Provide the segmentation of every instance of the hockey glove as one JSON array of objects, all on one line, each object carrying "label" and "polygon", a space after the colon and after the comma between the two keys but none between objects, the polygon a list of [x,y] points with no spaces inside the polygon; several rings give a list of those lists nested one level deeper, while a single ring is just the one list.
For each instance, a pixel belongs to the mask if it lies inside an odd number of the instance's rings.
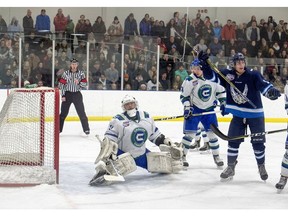
[{"label": "hockey glove", "polygon": [[206,52],[200,51],[198,55],[198,59],[201,61],[206,62],[209,58],[209,56]]},{"label": "hockey glove", "polygon": [[221,103],[220,108],[222,117],[223,116],[227,115],[229,114],[225,111],[225,107],[226,103],[224,102],[225,103]]},{"label": "hockey glove", "polygon": [[271,100],[275,100],[279,98],[278,97],[282,96],[281,95],[280,91],[277,89],[273,87],[271,88],[266,92],[265,96]]},{"label": "hockey glove", "polygon": [[192,108],[194,107],[189,106],[185,106],[184,109],[184,114],[183,114],[185,119],[189,119],[187,118],[191,117],[192,114],[194,109]]}]

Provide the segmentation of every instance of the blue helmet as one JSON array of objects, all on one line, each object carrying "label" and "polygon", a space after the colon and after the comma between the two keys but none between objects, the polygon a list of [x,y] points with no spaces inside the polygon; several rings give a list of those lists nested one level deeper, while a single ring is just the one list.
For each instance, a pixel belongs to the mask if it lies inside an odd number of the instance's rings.
[{"label": "blue helmet", "polygon": [[191,62],[190,67],[197,66],[199,66],[201,69],[202,67],[200,60],[197,58],[196,58]]},{"label": "blue helmet", "polygon": [[237,61],[242,60],[243,62],[244,60],[246,64],[245,56],[241,53],[237,53],[232,57],[231,61],[232,65],[235,65]]}]

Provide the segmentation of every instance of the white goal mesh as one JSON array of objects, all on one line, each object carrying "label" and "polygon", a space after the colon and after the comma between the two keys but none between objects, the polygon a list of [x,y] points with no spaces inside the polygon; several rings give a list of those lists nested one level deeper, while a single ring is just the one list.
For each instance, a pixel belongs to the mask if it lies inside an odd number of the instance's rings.
[{"label": "white goal mesh", "polygon": [[13,89],[7,98],[0,113],[0,185],[10,185],[41,184],[45,183],[49,184],[58,183],[59,161],[59,93],[58,89],[50,88],[36,88],[32,89]]}]

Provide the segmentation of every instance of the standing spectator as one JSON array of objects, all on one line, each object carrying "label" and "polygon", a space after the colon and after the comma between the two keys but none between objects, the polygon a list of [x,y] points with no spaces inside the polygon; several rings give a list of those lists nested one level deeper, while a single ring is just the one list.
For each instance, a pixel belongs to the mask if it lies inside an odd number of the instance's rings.
[{"label": "standing spectator", "polygon": [[90,135],[90,130],[87,116],[86,115],[82,97],[81,90],[86,88],[87,84],[87,81],[84,72],[79,70],[78,67],[79,64],[77,59],[72,59],[71,62],[69,70],[65,71],[62,75],[59,81],[59,88],[61,91],[62,100],[60,118],[60,133],[62,132],[64,124],[64,122],[69,112],[70,107],[73,102],[74,105],[81,122],[83,130],[86,135]]},{"label": "standing spectator", "polygon": [[139,35],[137,26],[137,22],[135,18],[134,19],[134,14],[132,13],[130,13],[128,17],[125,19],[124,28],[124,39],[130,40],[130,36]]},{"label": "standing spectator", "polygon": [[12,17],[11,23],[9,24],[7,29],[8,31],[8,33],[12,39],[14,37],[15,33],[19,33],[22,32],[22,28],[19,23],[18,19],[16,17]]},{"label": "standing spectator", "polygon": [[222,38],[221,40],[221,35],[222,27],[220,25],[218,20],[216,20],[215,19],[213,28],[214,34],[214,36],[218,38],[219,42],[221,42]]},{"label": "standing spectator", "polygon": [[[236,32],[234,26],[233,27],[231,19],[228,19],[226,24],[223,27],[221,33],[221,37],[224,45],[226,46],[229,42],[232,39],[236,40]],[[226,48],[225,49],[226,51]]]},{"label": "standing spectator", "polygon": [[145,14],[144,18],[140,21],[139,27],[140,35],[143,36],[150,36],[151,34],[151,24],[149,18],[149,14]]},{"label": "standing spectator", "polygon": [[108,29],[108,33],[110,36],[111,37],[111,41],[117,40],[114,42],[120,42],[120,38],[123,34],[123,28],[117,16],[115,16],[113,21],[109,27]]},{"label": "standing spectator", "polygon": [[47,14],[46,16],[46,10],[44,9],[42,9],[40,14],[36,17],[35,30],[36,30],[38,34],[42,34],[42,35],[50,32],[50,18]]},{"label": "standing spectator", "polygon": [[98,16],[96,20],[95,21],[95,22],[92,27],[92,32],[94,33],[96,41],[99,42],[104,39],[104,35],[106,32],[106,27],[105,23],[102,18],[101,16]]},{"label": "standing spectator", "polygon": [[74,28],[75,26],[73,21],[70,17],[70,15],[67,15],[67,23],[65,31],[66,35],[66,39],[68,44],[71,49],[72,53],[74,53]]},{"label": "standing spectator", "polygon": [[79,45],[80,43],[80,42],[85,40],[85,15],[80,15],[80,18],[77,23],[75,28],[75,32],[77,35],[76,34],[77,39]]},{"label": "standing spectator", "polygon": [[67,23],[67,18],[65,17],[61,8],[59,8],[57,13],[55,17],[54,18],[54,23],[53,21],[55,28],[56,39],[62,39],[63,37],[63,35],[66,29]]},{"label": "standing spectator", "polygon": [[24,35],[27,36],[25,35],[30,35],[31,32],[34,31],[34,21],[31,15],[32,15],[32,11],[29,9],[28,8],[27,13],[23,18],[23,23]]},{"label": "standing spectator", "polygon": [[[261,73],[258,71],[251,70],[246,67],[246,61],[244,55],[241,53],[236,53],[231,59],[231,69],[225,69],[220,71],[224,76],[218,76],[221,85],[225,87],[227,95],[227,99],[225,107],[221,110],[223,115],[230,113],[233,115],[229,128],[228,135],[230,137],[234,137],[243,136],[248,126],[252,134],[253,133],[258,133],[262,134],[261,132],[265,131],[264,112],[262,103],[261,94],[271,100],[275,100],[282,95],[280,91],[262,77]],[[240,145],[244,140],[244,138],[228,140],[227,159],[228,166],[220,175],[221,180],[231,180],[235,174],[235,168],[237,161]],[[265,135],[260,135],[258,136],[251,137],[251,141],[260,177],[264,181],[268,179],[268,175],[265,166]],[[215,74],[207,63],[208,55],[200,52],[198,56],[200,58],[205,68],[206,75],[205,78],[207,79]],[[233,89],[231,84],[225,79],[222,77],[229,77],[229,81],[235,86]]]},{"label": "standing spectator", "polygon": [[0,40],[2,38],[7,31],[7,24],[5,20],[3,18],[1,14],[0,15]]},{"label": "standing spectator", "polygon": [[246,35],[248,42],[255,41],[258,43],[260,40],[260,30],[257,26],[257,22],[256,21],[252,21],[251,26],[246,29]]}]

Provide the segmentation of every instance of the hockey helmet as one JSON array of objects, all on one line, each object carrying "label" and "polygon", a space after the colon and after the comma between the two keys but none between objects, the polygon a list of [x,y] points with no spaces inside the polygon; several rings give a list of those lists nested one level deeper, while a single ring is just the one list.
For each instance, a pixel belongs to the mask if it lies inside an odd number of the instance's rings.
[{"label": "hockey helmet", "polygon": [[202,66],[200,60],[197,58],[196,58],[191,62],[190,67],[200,66],[198,67],[202,68]]},{"label": "hockey helmet", "polygon": [[245,56],[241,53],[236,53],[231,59],[231,65],[235,65],[237,61],[244,61],[246,65],[246,63]]},{"label": "hockey helmet", "polygon": [[124,106],[126,104],[131,102],[135,102],[136,106],[136,109],[138,109],[138,101],[135,99],[136,98],[130,95],[125,95],[121,102],[121,105],[122,109],[124,112],[127,111]]}]

